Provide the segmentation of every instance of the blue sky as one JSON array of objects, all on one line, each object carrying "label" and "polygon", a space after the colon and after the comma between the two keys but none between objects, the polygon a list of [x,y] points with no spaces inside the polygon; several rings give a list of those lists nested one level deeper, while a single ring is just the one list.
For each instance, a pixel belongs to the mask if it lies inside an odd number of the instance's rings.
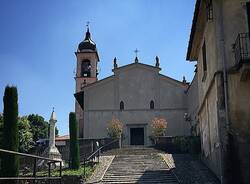
[{"label": "blue sky", "polygon": [[[75,87],[74,75],[73,73],[76,63],[75,52],[78,44],[84,37],[86,29],[86,22],[90,21],[90,30],[92,35],[92,39],[96,42],[100,58],[100,70],[99,80],[112,74],[112,59],[117,56],[119,66],[128,64],[133,62],[135,55],[134,51],[137,47],[140,51],[138,54],[140,62],[153,65],[155,63],[154,59],[157,54],[160,58],[160,65],[162,69],[161,73],[179,80],[185,75],[188,81],[192,80],[194,73],[194,64],[185,61],[185,59],[191,26],[195,0],[128,0],[124,1],[118,0],[76,0],[72,1],[64,0],[45,0],[41,1],[27,0],[22,1],[18,0],[0,0],[0,97],[2,98],[6,84],[18,86],[19,98],[19,115],[25,115],[33,113],[42,115],[47,121],[54,106],[58,120],[57,124],[60,135],[68,134],[68,115],[70,111],[74,111],[74,99],[73,95]],[[1,98],[0,105],[0,112],[3,112],[3,103]]]}]

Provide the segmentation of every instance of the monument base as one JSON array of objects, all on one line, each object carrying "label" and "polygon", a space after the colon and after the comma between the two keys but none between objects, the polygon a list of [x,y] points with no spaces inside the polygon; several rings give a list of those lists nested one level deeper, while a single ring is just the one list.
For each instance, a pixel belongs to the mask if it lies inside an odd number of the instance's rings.
[{"label": "monument base", "polygon": [[[55,160],[62,161],[62,156],[61,155],[57,148],[58,147],[52,146],[54,147],[49,147],[48,156],[49,158]],[[58,162],[55,163],[56,166],[60,166],[60,163]],[[63,162],[62,162],[62,166],[64,166]]]},{"label": "monument base", "polygon": [[[61,155],[60,153],[56,147],[55,146],[53,147],[48,147],[46,148],[41,156],[56,160],[61,161],[62,161],[62,167],[64,167],[64,161],[63,163]],[[38,167],[46,168],[48,167],[47,163],[49,163],[45,160],[40,160],[38,163]],[[60,163],[58,162],[55,163],[50,166],[55,167],[60,167]]]}]

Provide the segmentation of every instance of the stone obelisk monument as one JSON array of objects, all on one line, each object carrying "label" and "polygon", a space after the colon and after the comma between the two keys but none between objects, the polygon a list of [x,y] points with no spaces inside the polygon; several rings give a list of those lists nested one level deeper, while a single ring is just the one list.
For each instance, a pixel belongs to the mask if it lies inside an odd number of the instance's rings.
[{"label": "stone obelisk monument", "polygon": [[61,159],[61,155],[60,153],[55,145],[55,125],[57,121],[56,119],[56,115],[54,109],[54,107],[49,121],[50,123],[50,127],[49,144],[49,153],[48,151],[49,158],[59,160],[63,160]]}]

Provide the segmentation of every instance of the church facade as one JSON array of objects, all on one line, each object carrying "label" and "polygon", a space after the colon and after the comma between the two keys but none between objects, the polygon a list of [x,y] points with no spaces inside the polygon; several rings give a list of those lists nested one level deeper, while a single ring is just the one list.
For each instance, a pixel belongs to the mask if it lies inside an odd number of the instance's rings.
[{"label": "church facade", "polygon": [[155,66],[140,63],[138,58],[136,57],[134,62],[124,66],[118,67],[116,57],[114,61],[113,75],[101,80],[97,79],[98,72],[97,67],[99,60],[96,44],[92,40],[88,29],[84,41],[79,44],[76,54],[77,60],[76,85],[76,91],[75,95],[76,101],[76,113],[79,124],[79,133],[80,137],[91,139],[107,137],[107,128],[108,124],[114,117],[120,120],[123,124],[123,144],[128,145],[151,145],[150,137],[152,133],[151,125],[152,119],[157,117],[166,118],[167,124],[166,136],[173,136],[190,135],[190,125],[184,118],[184,114],[188,112],[187,97],[187,90],[189,86],[185,80],[179,81],[163,75],[159,73],[161,69],[159,65],[159,58],[156,56]]}]

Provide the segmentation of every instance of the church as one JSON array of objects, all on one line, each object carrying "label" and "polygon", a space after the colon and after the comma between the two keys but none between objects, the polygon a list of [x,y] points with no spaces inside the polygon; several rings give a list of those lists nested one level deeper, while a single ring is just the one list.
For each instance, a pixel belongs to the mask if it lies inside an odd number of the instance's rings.
[{"label": "church", "polygon": [[150,136],[152,136],[151,122],[153,118],[158,117],[166,119],[167,123],[166,136],[173,136],[190,135],[190,126],[183,116],[188,112],[187,97],[187,92],[189,85],[185,80],[179,81],[161,74],[160,61],[158,57],[155,58],[154,65],[142,64],[136,55],[133,63],[123,66],[118,66],[117,59],[114,57],[112,73],[114,74],[104,79],[98,80],[98,69],[99,58],[97,48],[95,43],[91,38],[91,34],[88,27],[85,38],[78,46],[77,52],[75,54],[77,59],[76,74],[75,78],[76,86],[74,95],[76,100],[75,107],[76,116],[79,123],[79,137],[88,139],[107,138],[107,126],[113,117],[119,119],[123,124],[123,145],[151,145]]}]

